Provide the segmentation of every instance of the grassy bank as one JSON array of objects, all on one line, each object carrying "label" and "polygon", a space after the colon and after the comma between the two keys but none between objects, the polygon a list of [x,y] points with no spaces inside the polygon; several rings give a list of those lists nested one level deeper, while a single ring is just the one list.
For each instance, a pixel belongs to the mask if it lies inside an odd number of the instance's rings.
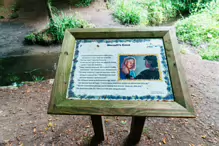
[{"label": "grassy bank", "polygon": [[[121,23],[125,25],[137,25],[150,26],[159,25],[171,19],[175,19],[177,16],[181,16],[183,18],[176,24],[177,30],[177,35],[180,40],[187,43],[197,47],[198,50],[203,59],[212,60],[219,60],[219,0],[155,0],[151,1],[143,0],[118,0],[114,0],[109,4],[111,9],[113,10],[113,17]],[[188,15],[190,16],[184,19],[183,15]]]},{"label": "grassy bank", "polygon": [[151,1],[145,0],[112,0],[108,3],[113,11],[113,16],[123,24],[128,24],[134,25],[138,24],[147,25],[158,25],[172,18],[174,18],[178,15],[182,15],[192,13],[195,11],[198,11],[204,7],[206,3],[211,1],[213,0],[155,0]]},{"label": "grassy bank", "polygon": [[190,16],[189,17],[179,21],[176,26],[177,30],[177,35],[180,40],[184,42],[186,42],[194,46],[196,46],[199,52],[203,59],[211,60],[215,60],[219,61],[219,0],[217,0],[212,2],[205,5],[205,8],[202,9],[197,12],[194,13]]},{"label": "grassy bank", "polygon": [[162,1],[160,0],[149,1],[143,0],[137,0],[139,1],[133,0],[126,1],[124,0],[120,0],[118,1],[112,1],[110,5],[113,10],[113,16],[119,21],[123,24],[129,24],[134,25],[138,24],[145,25],[158,25],[166,21],[171,18],[176,17],[177,13],[177,11],[173,6],[172,2],[167,0]]}]

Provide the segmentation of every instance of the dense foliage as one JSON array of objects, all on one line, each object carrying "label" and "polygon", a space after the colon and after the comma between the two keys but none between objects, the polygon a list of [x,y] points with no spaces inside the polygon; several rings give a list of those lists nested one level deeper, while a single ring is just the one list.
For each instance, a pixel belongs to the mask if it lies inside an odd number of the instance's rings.
[{"label": "dense foliage", "polygon": [[200,49],[200,53],[201,55],[204,59],[213,60],[219,60],[219,0],[206,4],[205,8],[200,10],[199,12],[193,14],[187,18],[186,18],[182,20],[177,23],[177,35],[179,39],[185,42],[191,43],[192,45],[197,46],[204,45],[205,47]]},{"label": "dense foliage", "polygon": [[123,2],[119,4],[117,9],[115,10],[114,15],[115,17],[119,19],[122,24],[133,24],[135,25],[140,23],[140,11],[134,7],[131,6],[130,3],[125,3]]},{"label": "dense foliage", "polygon": [[[129,24],[134,25],[138,24],[145,25],[159,25],[173,18],[174,20],[177,16],[181,16],[182,20],[178,21],[177,26],[177,35],[180,40],[188,43],[198,48],[199,52],[203,59],[214,60],[219,60],[219,0],[155,0],[151,1],[145,0],[131,0],[127,1],[123,0],[117,0],[119,1],[114,0],[109,4],[114,11],[113,16],[123,24]],[[185,14],[190,16],[184,19]]]},{"label": "dense foliage", "polygon": [[123,24],[135,24],[154,25],[158,25],[172,18],[174,18],[178,15],[182,15],[197,12],[205,7],[207,2],[213,1],[211,0],[150,0],[152,1],[146,0],[127,0],[129,1],[123,0],[111,0],[110,4],[112,9],[113,9],[115,18],[116,18]]},{"label": "dense foliage", "polygon": [[76,4],[75,5],[75,6],[80,7],[87,7],[91,5],[91,3],[95,0],[81,0]]},{"label": "dense foliage", "polygon": [[192,12],[197,11],[205,7],[206,3],[208,3],[215,0],[170,0],[172,1],[175,8],[182,13],[186,13],[190,12],[190,13]]},{"label": "dense foliage", "polygon": [[67,16],[63,14],[59,16],[57,15],[54,16],[54,20],[49,23],[48,29],[47,29],[42,32],[38,33],[34,33],[30,34],[25,37],[25,42],[29,44],[34,44],[49,45],[55,43],[61,43],[64,37],[64,34],[66,29],[75,28],[84,28],[93,27],[93,25],[89,24],[87,21],[80,19],[75,16]]}]

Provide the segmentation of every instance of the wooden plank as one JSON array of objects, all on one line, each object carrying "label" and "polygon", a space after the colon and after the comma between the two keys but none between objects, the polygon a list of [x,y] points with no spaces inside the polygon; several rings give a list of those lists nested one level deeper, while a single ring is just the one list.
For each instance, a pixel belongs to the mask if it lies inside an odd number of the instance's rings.
[{"label": "wooden plank", "polygon": [[174,29],[172,29],[163,37],[164,41],[166,50],[168,65],[170,73],[174,95],[175,97],[175,101],[186,108],[192,113],[195,114],[188,88],[184,72],[185,72],[182,66],[180,58],[180,48],[179,48],[175,34],[176,34]]},{"label": "wooden plank", "polygon": [[149,28],[128,28],[130,29],[124,28],[110,28],[112,29],[106,28],[98,28],[94,30],[95,29],[73,29],[69,30],[74,37],[78,39],[112,39],[121,38],[119,39],[126,38],[162,38],[170,28],[168,27],[151,27]]},{"label": "wooden plank", "polygon": [[51,96],[49,104],[48,113],[50,113],[54,112],[56,105],[65,99],[66,99],[66,96],[69,79],[72,62],[73,55],[75,44],[75,39],[71,34],[69,31],[66,31],[62,46],[62,50],[61,50],[59,59],[58,66],[56,73],[55,80],[53,86],[52,93],[51,91]]},{"label": "wooden plank", "polygon": [[130,146],[138,144],[139,140],[140,142],[142,132],[143,130],[144,125],[146,117],[142,117],[134,116],[133,115],[131,125],[131,129],[129,134],[126,140],[124,145],[126,146]]},{"label": "wooden plank", "polygon": [[76,100],[65,100],[57,106],[57,111],[56,109],[55,113],[71,114],[88,115],[118,115],[122,115],[147,116],[152,116],[181,117],[179,116],[186,117],[193,117],[195,116],[190,113],[183,107],[177,103],[175,102],[160,102],[146,101],[148,102],[142,101],[112,101],[96,101]]},{"label": "wooden plank", "polygon": [[91,118],[92,123],[95,135],[92,138],[90,144],[92,146],[98,146],[98,144],[100,144],[103,140],[104,142],[105,136],[105,129],[103,117],[104,116],[92,115]]}]

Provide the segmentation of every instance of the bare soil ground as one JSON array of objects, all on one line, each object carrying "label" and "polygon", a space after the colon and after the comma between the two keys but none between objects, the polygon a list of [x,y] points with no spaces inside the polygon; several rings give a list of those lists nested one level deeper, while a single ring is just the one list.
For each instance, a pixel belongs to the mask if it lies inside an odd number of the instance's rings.
[{"label": "bare soil ground", "polygon": [[[48,115],[47,110],[52,85],[47,81],[36,83],[28,84],[18,89],[0,89],[0,99],[1,103],[0,110],[0,143],[7,145],[21,144],[28,145],[83,145],[87,143],[93,134],[90,118],[87,116],[78,116]],[[190,54],[182,55],[182,62],[184,66],[193,103],[197,114],[197,118],[191,119],[165,118],[154,118],[150,117],[146,119],[144,131],[139,146],[151,145],[152,146],[158,145],[179,146],[219,146],[219,72],[219,62],[202,61],[199,56]],[[106,140],[101,145],[107,146],[110,145],[120,146],[128,134],[130,129],[131,117],[111,117],[105,117],[106,135]]]},{"label": "bare soil ground", "polygon": [[[85,145],[93,135],[93,131],[89,116],[78,116],[48,115],[47,110],[52,84],[49,80],[39,83],[29,83],[17,89],[0,89],[0,145],[4,145],[8,146],[15,145],[22,145],[26,146],[39,145],[70,145],[74,146],[79,145]],[[197,113],[197,117],[193,119],[163,118],[154,118],[150,117],[146,119],[145,126],[139,146],[143,146],[147,145],[154,146],[160,145],[175,146],[219,146],[219,62],[214,62],[201,60],[198,55],[191,53],[181,54],[182,63],[185,69],[186,74],[191,96]],[[23,54],[22,50],[30,50],[30,48],[25,48],[22,44],[22,37],[27,33],[33,31],[33,29],[40,28],[46,23],[47,18],[35,12],[40,5],[36,4],[36,8],[28,8],[21,10],[20,19],[17,20],[20,24],[12,22],[0,22],[0,57],[4,52],[6,55],[17,54]],[[86,19],[93,23],[98,27],[122,27],[119,23],[114,21],[111,14],[112,12],[104,7],[105,2],[98,0],[88,8],[78,8],[62,10],[69,14],[76,11],[80,13],[84,19]],[[106,135],[106,140],[100,145],[107,146],[120,146],[128,134],[130,129],[131,117],[115,117],[105,117]],[[37,46],[30,47],[37,52],[42,48]],[[41,1],[28,0],[32,5]],[[27,20],[33,18],[40,16],[30,21]],[[21,28],[17,33],[16,28]],[[55,47],[50,47],[51,51]],[[11,34],[15,31],[15,35]],[[16,51],[21,52],[16,54]]]}]

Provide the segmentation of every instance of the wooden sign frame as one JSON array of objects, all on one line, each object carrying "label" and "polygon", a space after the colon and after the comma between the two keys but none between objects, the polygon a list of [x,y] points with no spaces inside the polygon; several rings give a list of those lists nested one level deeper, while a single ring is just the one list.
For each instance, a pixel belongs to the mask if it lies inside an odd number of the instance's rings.
[{"label": "wooden sign frame", "polygon": [[[63,114],[86,115],[101,115],[134,116],[144,116],[167,117],[195,117],[195,114],[185,77],[184,73],[179,57],[179,49],[177,41],[175,34],[175,29],[171,27],[151,27],[147,28],[124,28],[114,29],[116,28],[108,29],[97,28],[93,29],[78,29],[66,30],[64,40],[62,46],[55,79],[51,95],[48,111],[49,114]],[[175,99],[174,102],[143,101],[123,101],[101,100],[71,100],[66,98],[73,57],[77,39],[130,39],[133,38],[162,38],[164,42],[165,50],[166,55],[169,69],[170,76],[172,81],[172,86]]]}]

